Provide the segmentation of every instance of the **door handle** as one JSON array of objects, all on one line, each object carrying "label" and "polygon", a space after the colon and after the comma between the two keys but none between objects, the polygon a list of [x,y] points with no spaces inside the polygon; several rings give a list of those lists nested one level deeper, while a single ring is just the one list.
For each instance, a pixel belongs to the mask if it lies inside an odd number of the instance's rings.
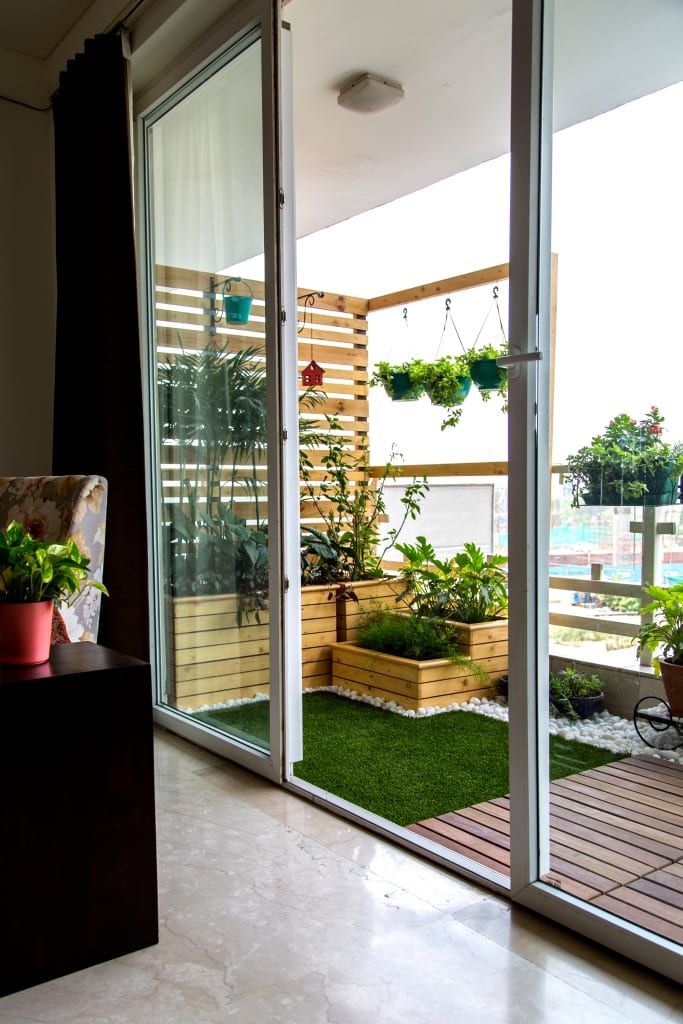
[{"label": "door handle", "polygon": [[538,350],[523,353],[514,347],[510,347],[510,354],[496,358],[496,365],[501,368],[509,369],[509,375],[510,379],[517,379],[521,371],[521,364],[524,364],[541,361],[543,357],[543,353]]}]

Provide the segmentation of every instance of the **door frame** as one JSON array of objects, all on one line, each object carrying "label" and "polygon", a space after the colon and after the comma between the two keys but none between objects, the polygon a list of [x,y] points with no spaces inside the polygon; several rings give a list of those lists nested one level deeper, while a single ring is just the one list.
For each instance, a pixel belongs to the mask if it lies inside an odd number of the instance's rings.
[{"label": "door frame", "polygon": [[[283,47],[279,4],[272,0],[244,0],[200,44],[178,57],[171,72],[134,102],[138,228],[137,237],[142,361],[144,385],[147,465],[148,534],[150,558],[150,628],[155,721],[179,735],[276,782],[282,782],[286,733],[291,754],[298,757],[301,729],[282,727],[285,689],[289,703],[289,719],[295,721],[296,701],[290,694],[298,689],[300,718],[301,687],[295,688],[294,681],[299,679],[298,500],[293,513],[283,511],[285,484],[297,438],[290,425],[296,421],[295,387],[291,375],[296,373],[296,295],[291,269],[285,272],[283,266],[295,267],[294,217],[287,208],[287,194],[293,199],[291,128],[281,131],[282,112],[292,115],[290,47]],[[270,747],[269,752],[213,728],[159,701],[165,670],[164,658],[161,581],[161,541],[158,519],[160,495],[156,393],[156,356],[153,350],[154,331],[152,266],[152,223],[148,129],[169,110],[255,42],[260,41],[262,121],[265,306],[267,347],[268,457],[270,718]]]},{"label": "door frame", "polygon": [[683,950],[674,943],[556,889],[539,880],[549,867],[548,632],[548,536],[550,493],[550,407],[549,370],[553,108],[554,0],[513,0],[513,33],[511,154],[510,341],[524,353],[540,349],[545,357],[540,363],[522,365],[519,380],[510,386],[509,448],[510,518],[510,631],[519,641],[510,645],[510,673],[515,682],[510,688],[511,899],[678,982],[683,969]]}]

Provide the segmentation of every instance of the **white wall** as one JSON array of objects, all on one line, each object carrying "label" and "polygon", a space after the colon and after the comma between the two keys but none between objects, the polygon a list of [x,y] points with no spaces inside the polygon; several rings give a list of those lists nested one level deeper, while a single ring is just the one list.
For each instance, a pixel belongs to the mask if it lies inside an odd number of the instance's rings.
[{"label": "white wall", "polygon": [[[0,395],[0,475],[32,475],[49,473],[51,466],[55,320],[54,221],[53,184],[52,120],[49,112],[35,112],[0,99],[0,226]],[[0,93],[40,106],[47,105],[41,62],[0,50]]]}]

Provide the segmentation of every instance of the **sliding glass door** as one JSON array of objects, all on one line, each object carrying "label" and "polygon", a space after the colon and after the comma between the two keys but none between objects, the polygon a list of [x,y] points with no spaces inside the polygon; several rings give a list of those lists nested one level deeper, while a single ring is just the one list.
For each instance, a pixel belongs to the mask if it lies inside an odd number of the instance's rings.
[{"label": "sliding glass door", "polygon": [[287,586],[290,538],[297,538],[296,504],[291,516],[283,511],[283,480],[289,455],[285,451],[293,366],[287,364],[287,289],[281,266],[293,226],[282,216],[287,200],[278,108],[280,92],[272,88],[282,52],[269,16],[270,4],[260,4],[251,20],[246,6],[243,26],[230,44],[144,116],[142,131],[146,192],[147,296],[154,531],[158,669],[158,713],[166,724],[279,780],[282,755],[281,715],[285,658],[290,680],[297,679],[297,642],[286,643],[290,606],[296,606],[298,588]]},{"label": "sliding glass door", "polygon": [[[678,390],[680,359],[677,247],[683,215],[679,186],[683,155],[676,128],[683,110],[680,7],[529,1],[515,4],[517,57],[513,88],[513,191],[511,301],[511,342],[532,359],[511,384],[511,504],[516,511],[511,542],[511,634],[517,636],[510,675],[523,684],[510,699],[519,706],[512,727],[512,876],[514,898],[680,981],[683,968],[683,766],[680,755],[680,724],[637,641],[645,585],[679,583],[680,449],[683,427]],[[560,283],[556,310],[551,284],[554,270]],[[556,347],[550,328],[557,311]]]}]

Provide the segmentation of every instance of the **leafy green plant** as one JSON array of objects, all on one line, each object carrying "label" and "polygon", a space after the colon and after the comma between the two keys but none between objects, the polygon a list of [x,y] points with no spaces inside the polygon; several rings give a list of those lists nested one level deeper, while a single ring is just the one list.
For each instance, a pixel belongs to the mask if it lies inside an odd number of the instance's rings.
[{"label": "leafy green plant", "polygon": [[[268,556],[264,493],[266,482],[261,467],[266,446],[266,378],[263,348],[253,347],[233,352],[210,345],[200,352],[186,352],[179,337],[179,351],[158,366],[160,427],[166,461],[176,463],[180,503],[167,505],[167,517],[163,529],[166,553],[166,591],[174,596],[237,593],[238,599],[237,623],[249,612],[259,613],[266,605],[268,578]],[[245,501],[252,507],[253,521],[239,514]]]},{"label": "leafy green plant", "polygon": [[642,614],[652,614],[654,618],[653,622],[644,623],[639,630],[638,639],[639,651],[645,648],[656,654],[661,650],[660,656],[653,659],[654,670],[659,674],[660,670],[659,662],[662,658],[677,665],[683,665],[683,583],[678,583],[669,587],[647,586],[643,589],[653,600],[642,607]]},{"label": "leafy green plant", "polygon": [[676,481],[683,471],[683,443],[668,443],[663,440],[664,419],[656,406],[652,406],[641,421],[621,412],[611,420],[603,433],[593,437],[590,444],[582,447],[567,459],[568,471],[566,478],[572,487],[572,506],[578,507],[582,498],[594,504],[647,503],[649,494],[654,502],[658,500],[658,493],[668,493],[671,504],[677,500]]},{"label": "leafy green plant", "polygon": [[408,600],[409,606],[420,615],[436,617],[469,624],[490,621],[500,616],[507,609],[507,574],[503,568],[508,559],[501,555],[486,556],[478,546],[471,542],[465,544],[464,551],[444,560],[437,558],[433,545],[420,535],[414,544],[396,544],[397,548],[406,559],[401,571],[405,587],[399,599]]},{"label": "leafy green plant", "polygon": [[[508,354],[509,348],[508,343],[503,343],[498,347],[488,344],[478,348],[472,348],[467,351],[464,358],[467,360],[471,374],[476,384],[476,367],[473,374],[472,369],[473,363],[485,360],[496,360],[500,357]],[[497,383],[495,387],[484,390],[479,386],[480,395],[483,401],[489,401],[494,393],[498,394],[503,400],[502,412],[508,413],[508,374],[506,370],[498,369],[497,374]]]},{"label": "leafy green plant", "polygon": [[82,554],[72,539],[59,543],[34,539],[20,523],[13,521],[6,529],[0,532],[0,603],[24,603],[44,601],[50,599],[70,605],[86,588],[91,587],[107,595],[106,587],[98,581],[88,577],[89,558]]},{"label": "leafy green plant", "polygon": [[[302,497],[302,514],[306,514],[306,506],[315,510],[317,518],[324,522],[323,533],[326,543],[334,553],[334,559],[325,554],[316,564],[315,582],[357,581],[382,577],[383,572],[381,564],[386,553],[395,543],[408,521],[417,519],[423,499],[429,488],[426,477],[412,479],[401,498],[403,513],[400,522],[382,537],[381,527],[386,511],[385,489],[388,481],[399,475],[398,453],[394,452],[377,477],[371,476],[369,454],[366,443],[356,449],[348,447],[349,442],[342,432],[342,425],[336,418],[325,414],[327,430],[320,433],[318,439],[322,452],[319,469],[324,471],[322,477],[317,475],[309,457],[304,454],[300,461],[300,472],[304,487]],[[313,582],[310,571],[304,582]],[[314,553],[309,544],[309,554]]]},{"label": "leafy green plant", "polygon": [[450,426],[456,426],[462,414],[462,405],[469,391],[471,384],[469,360],[466,355],[457,357],[446,355],[439,358],[432,363],[424,364],[420,374],[427,394],[432,404],[449,409],[449,413],[441,425],[442,431]]},{"label": "leafy green plant", "polygon": [[[386,361],[379,361],[369,382],[371,387],[382,385],[389,398],[409,400],[418,398],[423,394],[425,389],[424,379],[426,364],[420,359],[405,362],[399,365],[393,365]],[[399,391],[399,381],[401,386]]]},{"label": "leafy green plant", "polygon": [[604,688],[601,680],[596,674],[584,674],[574,666],[567,666],[558,673],[550,673],[550,698],[551,702],[561,714],[573,721],[577,721],[580,717],[572,704],[572,699],[581,699],[601,696]]},{"label": "leafy green plant", "polygon": [[482,671],[459,651],[456,630],[445,622],[426,618],[414,613],[393,612],[384,609],[371,612],[365,619],[359,628],[356,645],[362,648],[418,661],[437,659],[447,659],[458,664],[471,664],[473,673]]}]

